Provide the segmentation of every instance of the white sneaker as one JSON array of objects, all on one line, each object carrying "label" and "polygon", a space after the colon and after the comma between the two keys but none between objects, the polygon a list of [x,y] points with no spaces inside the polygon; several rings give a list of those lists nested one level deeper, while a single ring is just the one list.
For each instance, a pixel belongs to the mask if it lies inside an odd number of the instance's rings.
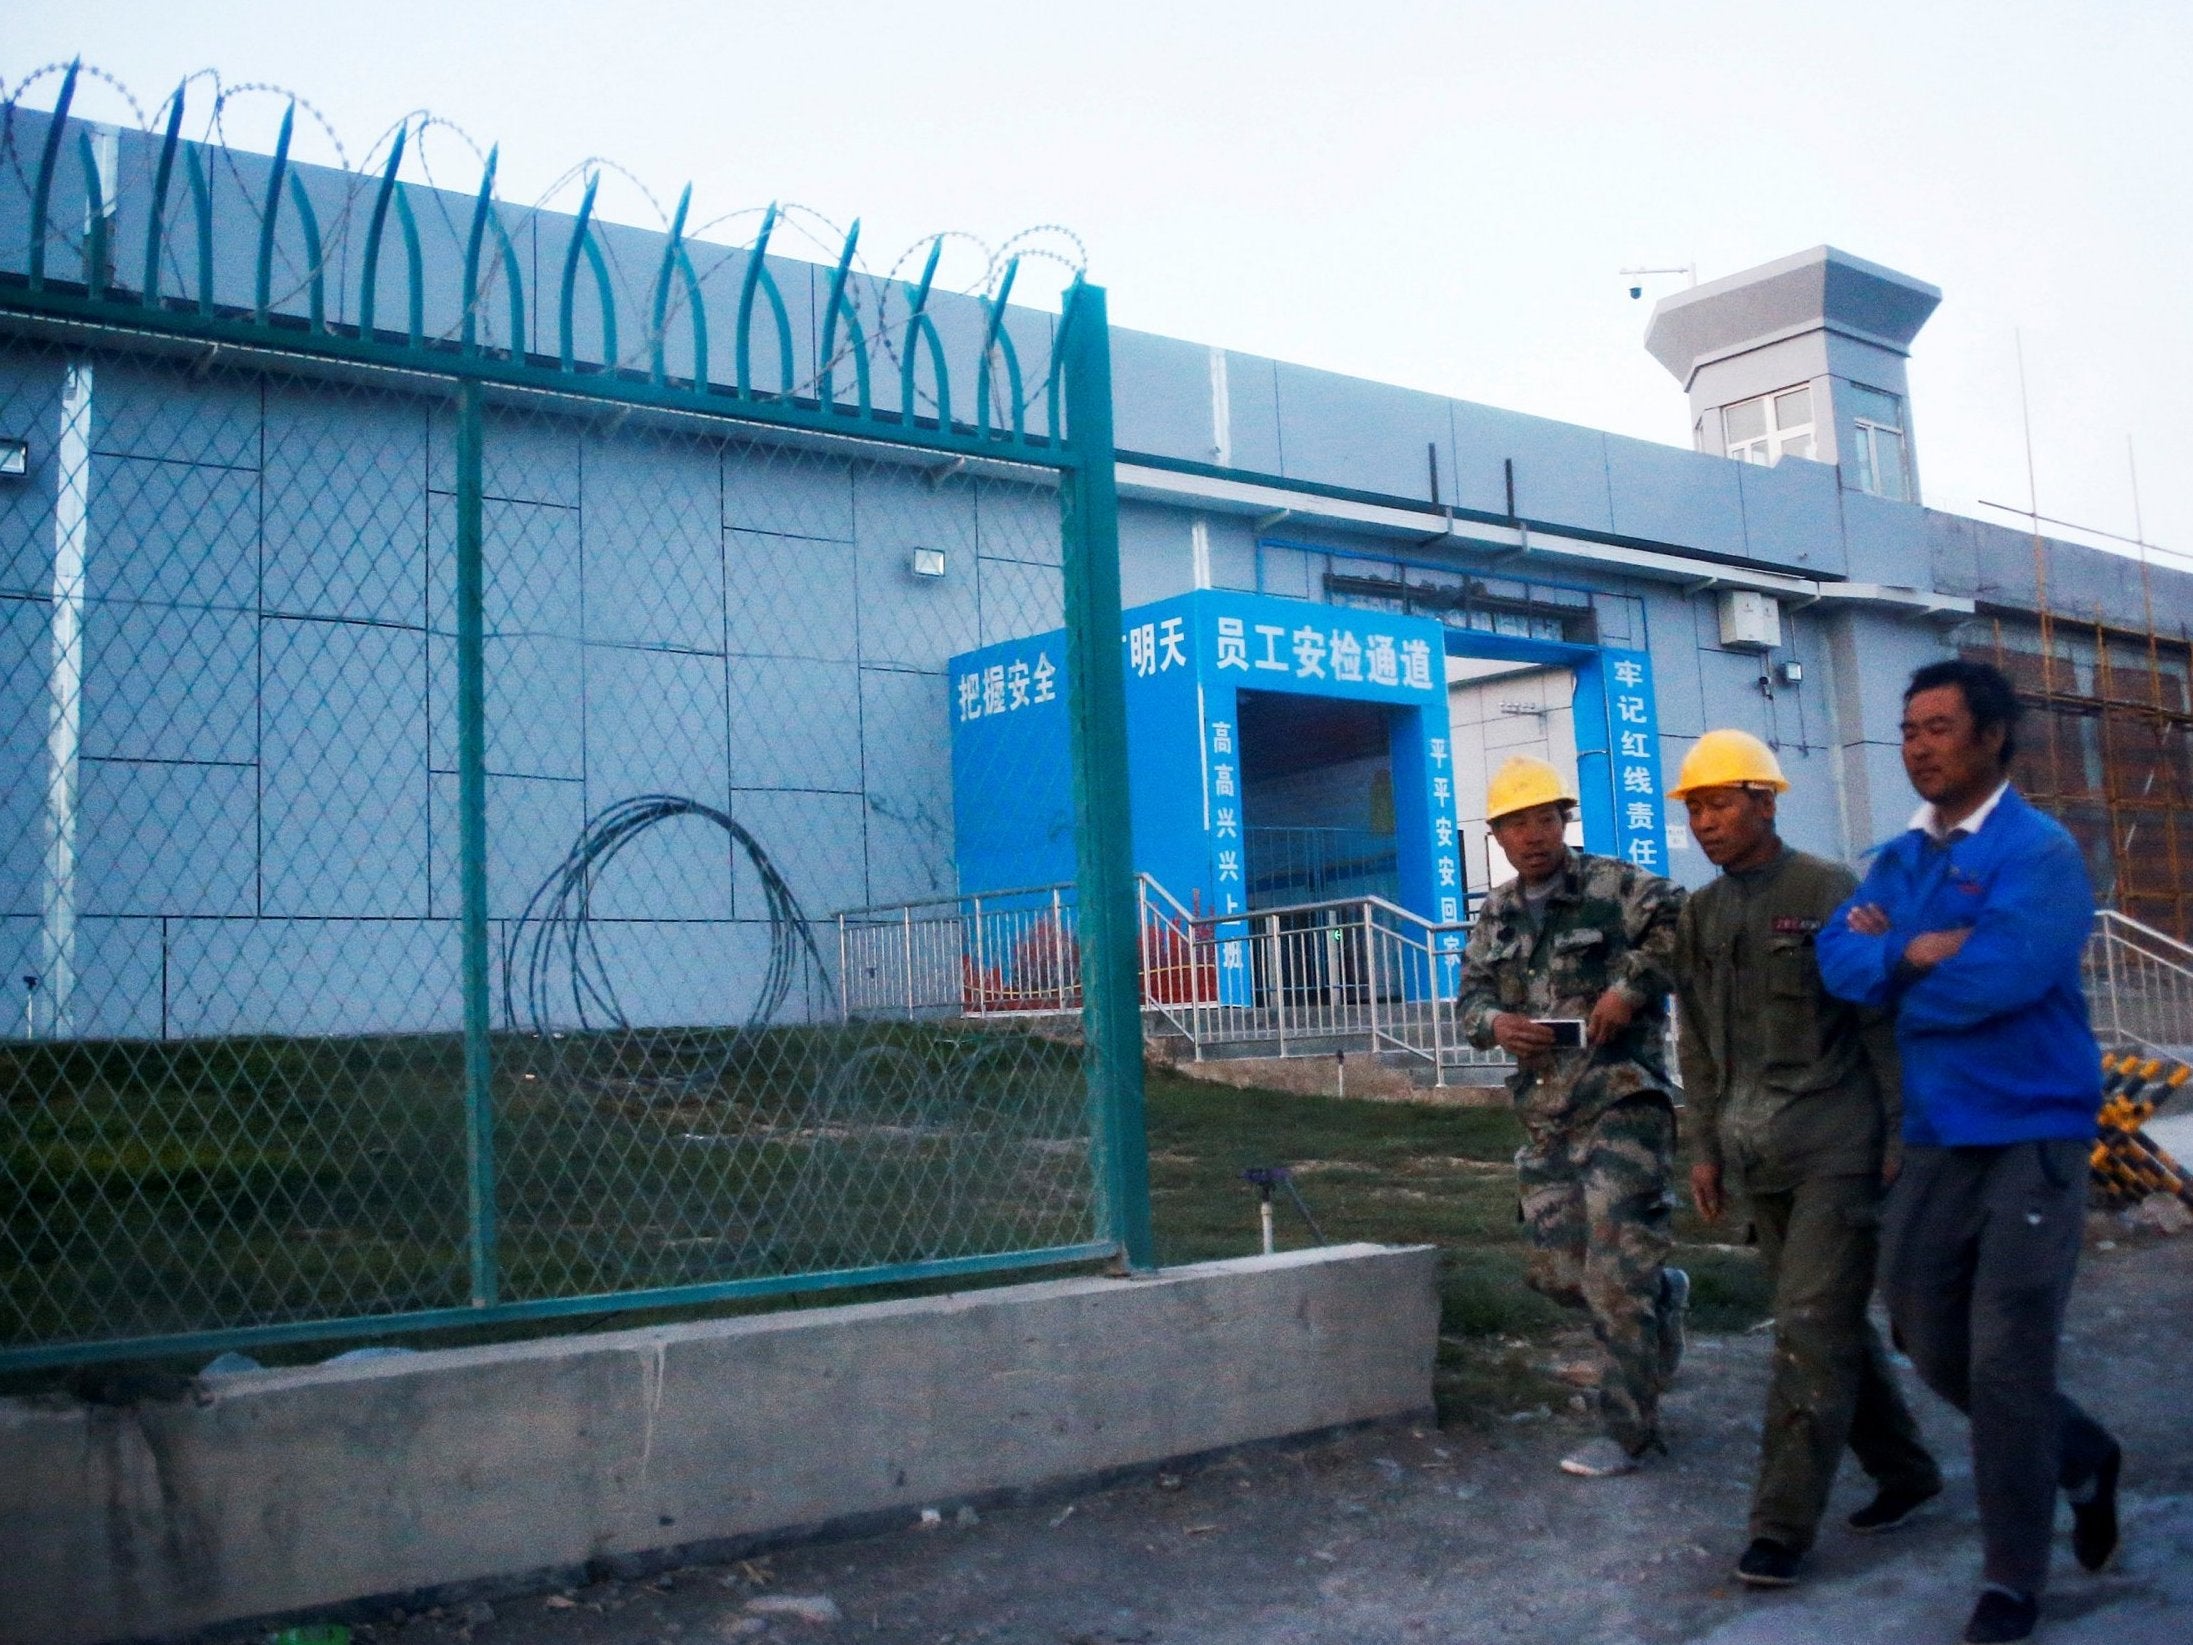
[{"label": "white sneaker", "polygon": [[1572,1475],[1589,1478],[1611,1477],[1635,1471],[1640,1467],[1639,1459],[1611,1437],[1602,1435],[1589,1441],[1559,1461],[1561,1470]]}]

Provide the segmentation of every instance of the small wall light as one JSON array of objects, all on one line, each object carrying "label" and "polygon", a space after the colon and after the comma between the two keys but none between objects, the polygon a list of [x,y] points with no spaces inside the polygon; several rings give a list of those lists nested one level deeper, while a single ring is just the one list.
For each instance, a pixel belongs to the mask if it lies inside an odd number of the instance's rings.
[{"label": "small wall light", "polygon": [[0,478],[12,479],[26,477],[28,470],[29,443],[26,439],[0,437]]},{"label": "small wall light", "polygon": [[1777,670],[1782,684],[1786,686],[1796,686],[1802,682],[1804,676],[1803,665],[1794,659],[1781,661]]},{"label": "small wall light", "polygon": [[945,575],[947,567],[946,553],[941,549],[925,547],[917,547],[912,550],[909,561],[909,569],[914,576],[926,578],[940,578]]}]

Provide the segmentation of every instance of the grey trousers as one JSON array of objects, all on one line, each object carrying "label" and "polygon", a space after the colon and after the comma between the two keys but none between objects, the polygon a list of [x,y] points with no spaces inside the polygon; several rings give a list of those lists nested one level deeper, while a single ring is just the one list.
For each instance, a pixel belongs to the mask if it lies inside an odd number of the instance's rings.
[{"label": "grey trousers", "polygon": [[1976,1492],[1984,1546],[1984,1580],[2038,1596],[2046,1585],[2057,1488],[2075,1488],[2091,1479],[2114,1445],[2110,1435],[2057,1389],[2058,1339],[2080,1248],[2087,1200],[2087,1143],[2075,1138],[1992,1147],[1909,1148],[1884,1214],[1881,1285],[1897,1335],[1928,1387],[1969,1416]]}]

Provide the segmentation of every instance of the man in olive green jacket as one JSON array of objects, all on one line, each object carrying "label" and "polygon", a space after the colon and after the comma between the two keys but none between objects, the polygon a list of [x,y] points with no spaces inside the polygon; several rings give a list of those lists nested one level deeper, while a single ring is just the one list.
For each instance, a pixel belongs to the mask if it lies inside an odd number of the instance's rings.
[{"label": "man in olive green jacket", "polygon": [[1775,1353],[1747,1546],[1734,1574],[1753,1586],[1787,1586],[1812,1543],[1846,1442],[1878,1486],[1877,1499],[1850,1519],[1853,1530],[1887,1530],[1941,1490],[1940,1471],[1925,1449],[1865,1311],[1874,1278],[1881,1194],[1893,1170],[1900,1101],[1892,1024],[1827,995],[1812,951],[1815,934],[1858,883],[1845,866],[1791,850],[1775,832],[1776,797],[1788,788],[1771,749],[1745,732],[1712,730],[1695,745],[1670,796],[1686,803],[1692,834],[1722,874],[1689,898],[1678,925],[1675,965],[1693,1197],[1708,1222],[1718,1220],[1731,1189],[1743,1193],[1773,1288]]}]

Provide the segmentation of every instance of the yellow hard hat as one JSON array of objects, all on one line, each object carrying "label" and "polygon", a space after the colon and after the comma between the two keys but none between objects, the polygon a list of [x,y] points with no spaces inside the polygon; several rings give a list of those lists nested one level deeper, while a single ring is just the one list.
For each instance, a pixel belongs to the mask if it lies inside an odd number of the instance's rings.
[{"label": "yellow hard hat", "polygon": [[1489,783],[1486,814],[1488,821],[1545,804],[1560,802],[1576,803],[1577,797],[1570,782],[1548,761],[1518,754],[1510,758],[1496,771]]},{"label": "yellow hard hat", "polygon": [[1736,728],[1705,731],[1682,762],[1677,785],[1668,791],[1668,798],[1681,800],[1694,790],[1721,787],[1765,787],[1780,793],[1790,787],[1772,750],[1756,736]]}]

